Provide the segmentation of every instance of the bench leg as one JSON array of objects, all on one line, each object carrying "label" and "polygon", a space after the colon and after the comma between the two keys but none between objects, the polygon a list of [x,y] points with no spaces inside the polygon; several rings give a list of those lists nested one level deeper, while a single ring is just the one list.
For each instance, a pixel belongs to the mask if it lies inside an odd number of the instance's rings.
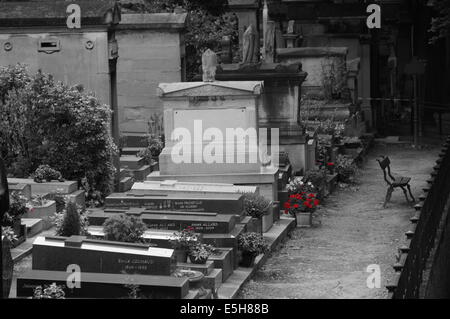
[{"label": "bench leg", "polygon": [[409,199],[407,193],[407,189],[406,191],[405,187],[401,187],[401,188],[404,193],[406,199],[409,204]]},{"label": "bench leg", "polygon": [[387,191],[385,201],[383,207],[384,208],[386,208],[387,204],[390,200],[393,192],[394,190],[395,189],[391,186],[390,186]]},{"label": "bench leg", "polygon": [[413,202],[415,202],[415,199],[412,194],[410,185],[408,183],[407,186],[408,190]]}]

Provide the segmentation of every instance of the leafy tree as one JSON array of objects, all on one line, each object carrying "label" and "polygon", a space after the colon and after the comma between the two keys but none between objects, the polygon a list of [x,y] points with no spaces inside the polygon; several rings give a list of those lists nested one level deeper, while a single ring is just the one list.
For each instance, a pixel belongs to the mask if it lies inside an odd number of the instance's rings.
[{"label": "leafy tree", "polygon": [[82,87],[70,87],[60,82],[54,81],[52,76],[39,71],[34,75],[30,75],[24,65],[17,65],[0,68],[0,151],[10,174],[19,177],[29,177],[40,165],[45,164],[59,171],[66,179],[78,181],[81,187],[81,181],[85,180],[90,189],[100,192],[103,196],[108,194],[112,191],[113,179],[115,170],[112,159],[117,150],[117,146],[113,143],[110,133],[111,109],[106,105],[102,105],[93,95],[83,92]]},{"label": "leafy tree", "polygon": [[437,15],[435,18],[432,18],[430,31],[433,33],[433,37],[431,38],[431,42],[434,43],[440,39],[448,37],[450,34],[450,0],[435,0],[434,5]]},{"label": "leafy tree", "polygon": [[[173,12],[177,8],[181,8],[188,12],[187,29],[185,36],[186,43],[187,71],[187,77],[189,81],[198,73],[201,65],[201,55],[205,50],[209,48],[216,52],[221,50],[220,42],[223,36],[229,36],[233,47],[232,52],[239,52],[238,41],[238,24],[237,17],[225,12],[227,4],[226,0],[146,0],[141,4],[135,4],[131,3],[123,5],[126,9],[133,12],[149,13]],[[233,58],[236,62],[240,57],[237,53]]]}]

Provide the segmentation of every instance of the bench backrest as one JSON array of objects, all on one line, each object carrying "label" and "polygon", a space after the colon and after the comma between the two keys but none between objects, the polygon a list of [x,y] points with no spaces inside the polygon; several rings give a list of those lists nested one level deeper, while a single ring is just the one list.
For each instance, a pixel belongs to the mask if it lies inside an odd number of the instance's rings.
[{"label": "bench backrest", "polygon": [[[380,166],[383,171],[384,178],[386,182],[390,185],[393,183],[386,178],[389,176],[393,182],[396,179],[391,175],[390,163],[391,165],[390,159],[386,156],[381,156],[379,160],[378,158],[377,160]],[[387,174],[386,172],[387,169]]]}]

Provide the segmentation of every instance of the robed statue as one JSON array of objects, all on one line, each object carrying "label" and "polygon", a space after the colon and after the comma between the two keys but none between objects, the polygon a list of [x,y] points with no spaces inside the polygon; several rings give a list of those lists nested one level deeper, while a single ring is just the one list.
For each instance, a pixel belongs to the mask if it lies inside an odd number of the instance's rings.
[{"label": "robed statue", "polygon": [[259,61],[260,50],[259,45],[259,37],[258,33],[253,25],[250,25],[246,30],[243,35],[243,63],[258,63]]}]

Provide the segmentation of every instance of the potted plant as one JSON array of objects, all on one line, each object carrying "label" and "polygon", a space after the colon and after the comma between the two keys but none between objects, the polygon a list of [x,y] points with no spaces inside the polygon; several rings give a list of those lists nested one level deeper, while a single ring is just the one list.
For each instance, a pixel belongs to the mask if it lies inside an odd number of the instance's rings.
[{"label": "potted plant", "polygon": [[256,233],[252,232],[248,232],[242,234],[238,236],[238,248],[241,253],[241,259],[239,264],[243,267],[252,267],[254,263],[255,259],[259,254],[264,253],[268,250],[268,246],[261,234]]},{"label": "potted plant", "polygon": [[187,258],[190,250],[193,246],[200,242],[199,235],[194,232],[194,227],[188,226],[187,228],[179,232],[175,232],[173,236],[170,241],[172,245],[175,250],[175,254],[178,262],[183,262],[183,263],[187,262]]},{"label": "potted plant", "polygon": [[252,193],[244,193],[244,210],[247,216],[251,216],[251,220],[247,226],[247,231],[250,232],[263,233],[263,220],[264,216],[268,214],[271,203],[271,201],[267,200],[265,197],[258,194]]},{"label": "potted plant", "polygon": [[2,274],[3,288],[2,295],[4,299],[9,297],[10,290],[12,282],[14,264],[11,253],[11,247],[13,242],[17,241],[17,236],[11,227],[1,227],[2,233]]},{"label": "potted plant", "polygon": [[289,201],[285,203],[285,213],[290,215],[296,218],[297,227],[312,227],[312,215],[320,203],[320,201],[316,198],[316,194],[312,193],[301,192],[303,193],[290,195]]},{"label": "potted plant", "polygon": [[310,182],[311,183],[316,187],[316,192],[317,198],[322,199],[323,199],[326,187],[327,179],[327,171],[324,167],[320,167],[322,168],[312,170],[308,170],[303,178],[303,182],[306,183]]},{"label": "potted plant", "polygon": [[56,283],[52,283],[51,285],[43,287],[41,286],[37,286],[34,290],[32,299],[65,299],[65,295],[64,288],[65,287],[56,285]]},{"label": "potted plant", "polygon": [[198,242],[190,246],[188,254],[191,263],[196,264],[205,264],[209,256],[211,255],[214,248],[210,245],[205,244]]},{"label": "potted plant", "polygon": [[338,155],[337,159],[336,160],[336,166],[335,164],[337,175],[338,173],[338,180],[343,183],[352,183],[354,180],[354,175],[355,175],[357,171],[357,167],[352,158],[348,156],[344,155]]}]

